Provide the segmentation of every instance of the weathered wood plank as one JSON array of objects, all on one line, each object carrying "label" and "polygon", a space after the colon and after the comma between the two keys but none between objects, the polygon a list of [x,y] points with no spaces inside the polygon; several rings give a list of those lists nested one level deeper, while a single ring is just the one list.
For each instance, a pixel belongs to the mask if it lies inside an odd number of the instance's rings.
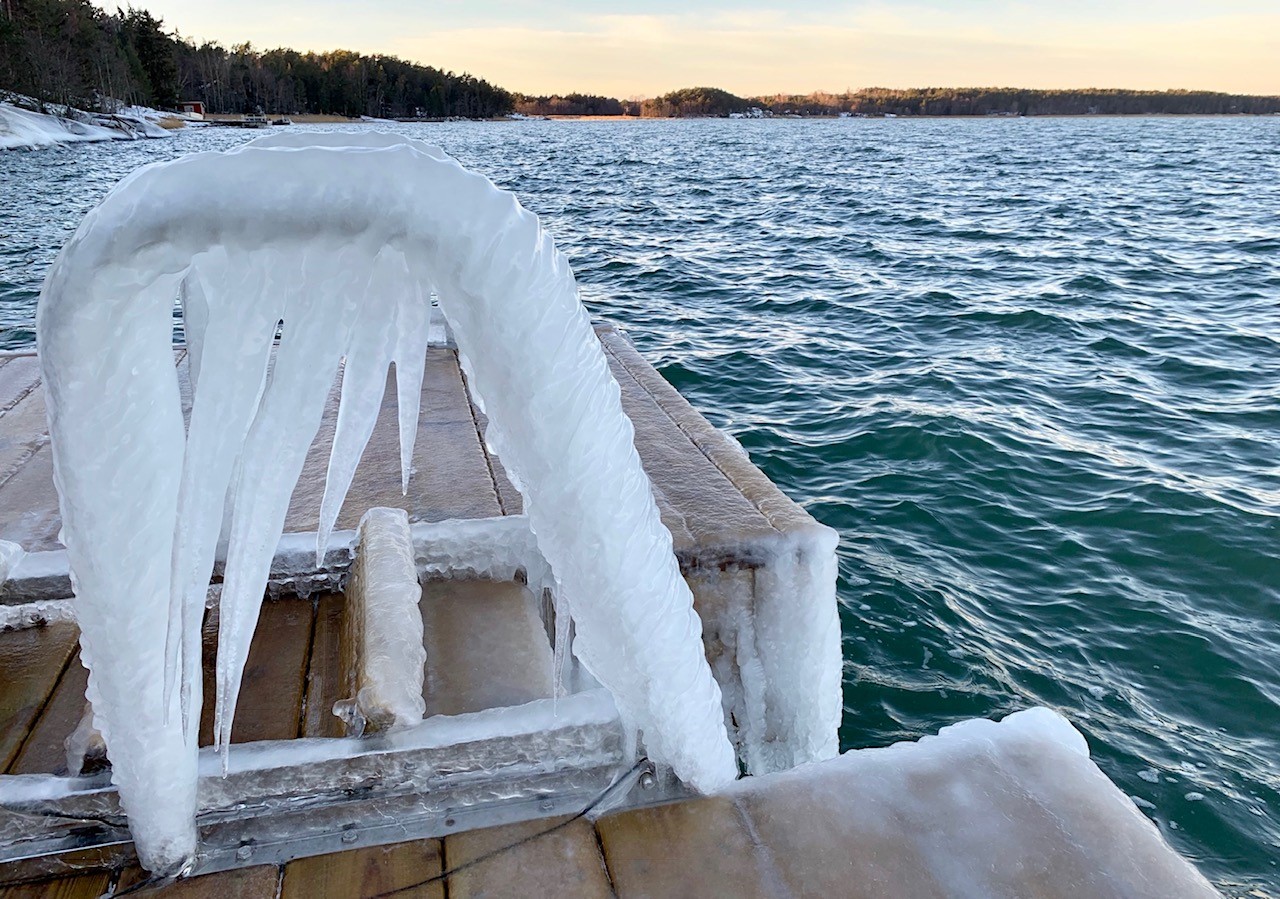
[{"label": "weathered wood plank", "polygon": [[130,867],[122,873],[115,891],[117,895],[126,890],[137,889],[131,894],[139,897],[152,896],[162,896],[166,899],[273,899],[277,896],[281,871],[276,865],[265,865],[200,876],[157,887],[136,887],[148,877],[140,868]]},{"label": "weathered wood plank", "polygon": [[[445,856],[451,869],[463,868],[449,876],[447,886],[450,899],[556,899],[563,896],[578,899],[606,899],[614,895],[593,826],[584,819],[577,819],[550,833],[544,833],[567,819],[544,819],[452,835],[445,839]],[[495,854],[467,867],[463,867],[490,853]]]},{"label": "weathered wood plank", "polygon": [[[768,520],[734,485],[724,473],[692,441],[651,390],[650,380],[665,383],[647,364],[641,374],[653,376],[643,383],[607,341],[604,347],[613,373],[621,388],[622,407],[635,426],[635,445],[644,467],[652,482],[664,523],[672,533],[677,551],[742,542],[761,536],[773,536],[777,533]],[[690,414],[698,415],[685,403]]]},{"label": "weathered wood plank", "polygon": [[502,515],[518,515],[523,513],[523,498],[511,481],[499,457],[491,452],[484,441],[489,423],[487,416],[473,404],[471,408],[476,429],[481,438],[481,443],[500,504]]},{"label": "weathered wood plank", "polygon": [[[500,514],[501,509],[486,459],[474,426],[454,354],[450,350],[435,348],[429,351],[408,497],[402,495],[396,396],[394,374],[389,375],[376,425],[338,518],[339,529],[354,529],[367,509],[378,506],[406,509],[412,521],[436,521],[452,518],[490,517]],[[329,397],[323,419],[294,492],[286,522],[286,531],[315,530],[325,487],[328,458],[336,424],[340,390],[336,385]]]},{"label": "weathered wood plank", "polygon": [[731,896],[746,899],[768,899],[789,894],[779,886],[775,873],[761,863],[748,826],[732,800],[715,797],[611,814],[596,822],[610,876],[619,897]]},{"label": "weathered wood plank", "polygon": [[46,410],[43,390],[35,389],[25,394],[0,419],[0,486],[12,478],[47,440]]},{"label": "weathered wood plank", "polygon": [[110,883],[110,873],[105,870],[81,875],[62,877],[0,887],[0,899],[97,899],[105,893]]},{"label": "weathered wood plank", "polygon": [[[367,507],[382,505],[405,508],[415,522],[519,513],[523,504],[498,460],[487,455],[476,432],[488,424],[471,402],[453,350],[434,346],[428,353],[410,496],[401,497],[394,375],[390,376],[375,431],[339,520],[339,528],[353,528]],[[664,520],[675,536],[677,550],[774,531],[765,507],[774,501],[792,507],[783,497],[748,499],[730,469],[736,458],[721,434],[712,448],[700,447],[710,439],[693,425],[706,423],[649,369],[620,335],[607,329],[600,333],[613,371],[622,389],[623,405],[636,425],[636,444],[653,482]],[[42,390],[36,387],[0,420],[0,483],[32,463],[41,467],[23,475],[23,491],[0,505],[17,510],[31,522],[0,521],[0,539],[38,536],[44,549],[56,546],[57,508],[47,451],[35,452],[46,438]],[[285,530],[304,531],[316,528],[339,397],[336,384],[291,504]],[[189,410],[190,390],[186,361],[180,349],[176,355],[184,412]],[[31,381],[37,371],[35,357],[14,357],[4,369],[22,366],[30,371],[21,381]]]},{"label": "weathered wood plank", "polygon": [[175,352],[176,368],[178,379],[180,402],[184,417],[184,421],[189,424],[194,397],[190,376],[190,363],[188,353],[184,347]]},{"label": "weathered wood plank", "polygon": [[4,416],[24,397],[38,388],[41,378],[38,358],[33,354],[0,357],[0,417]]},{"label": "weathered wood plank", "polygon": [[59,622],[45,626],[0,633],[0,720],[0,771],[8,771],[59,680],[77,645],[77,629],[73,623]]},{"label": "weathered wood plank", "polygon": [[328,594],[318,598],[316,618],[306,684],[306,698],[301,737],[339,737],[343,735],[342,721],[332,712],[335,703],[343,698],[344,673],[341,668],[340,635],[345,600],[341,594]]},{"label": "weathered wood plank", "polygon": [[85,695],[88,673],[81,661],[77,650],[65,669],[49,699],[31,730],[29,736],[9,770],[9,774],[67,774],[65,740],[74,731],[83,715],[86,703]]},{"label": "weathered wood plank", "polygon": [[442,347],[432,347],[428,351],[424,374],[420,416],[422,420],[435,423],[455,423],[471,421],[470,402],[455,350]]},{"label": "weathered wood plank", "polygon": [[61,522],[58,497],[54,486],[52,448],[47,442],[34,447],[32,454],[0,486],[0,509],[8,510],[0,519],[0,538],[17,543],[29,552],[59,549],[62,545],[58,539]]},{"label": "weathered wood plank", "polygon": [[442,872],[442,847],[440,841],[432,839],[381,847],[375,847],[297,860],[286,865],[280,894],[281,899],[363,899],[392,891],[408,899],[445,899],[445,890],[441,882],[413,886],[438,875]]},{"label": "weathered wood plank", "polygon": [[285,532],[313,531],[317,529],[326,478],[328,461],[334,435],[340,398],[340,379],[330,389],[317,433],[308,451],[301,474],[292,494],[284,528]]},{"label": "weathered wood plank", "polygon": [[640,389],[660,407],[667,418],[722,474],[734,495],[742,497],[774,528],[782,532],[812,527],[813,520],[804,509],[788,497],[755,465],[730,436],[718,429],[695,409],[661,374],[648,364],[626,337],[610,326],[596,328],[615,374],[624,369],[633,378]]},{"label": "weathered wood plank", "polygon": [[421,603],[427,652],[427,661],[423,692],[427,715],[453,715],[521,704],[553,695],[553,653],[531,593],[523,585],[479,580],[456,581],[425,581]]},{"label": "weathered wood plank", "polygon": [[[288,599],[263,603],[244,673],[231,738],[233,743],[296,738],[299,730],[308,656],[313,626],[314,604],[306,600]],[[211,745],[213,738],[217,616],[211,611],[206,620],[204,643],[204,703],[201,716],[200,745]]]},{"label": "weathered wood plank", "polygon": [[[497,517],[501,511],[490,470],[474,424],[467,422],[430,424],[419,431],[414,457],[414,475],[410,485],[412,506],[409,510],[412,521],[438,521],[455,518]],[[393,490],[377,494],[367,493],[367,506],[393,504],[399,493],[397,463],[387,468],[396,473]]]}]

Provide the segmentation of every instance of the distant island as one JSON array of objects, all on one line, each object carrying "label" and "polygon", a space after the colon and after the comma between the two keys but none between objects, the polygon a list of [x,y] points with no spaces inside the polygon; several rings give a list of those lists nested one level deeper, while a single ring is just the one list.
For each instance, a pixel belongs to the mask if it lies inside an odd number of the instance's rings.
[{"label": "distant island", "polygon": [[[675,91],[639,104],[638,115],[651,117],[890,116],[966,116],[1267,114],[1280,112],[1280,96],[1252,96],[1188,90],[1148,91],[1113,89],[1044,90],[994,87],[888,89],[870,88],[836,94],[817,91],[807,95],[779,95],[745,98],[715,88],[699,87]],[[530,112],[538,106],[521,97],[516,107],[518,112]]]},{"label": "distant island", "polygon": [[1280,96],[1255,96],[1184,90],[1148,91],[1114,89],[1040,90],[990,87],[889,89],[871,88],[841,93],[741,97],[714,87],[691,87],[648,99],[623,100],[586,94],[533,96],[512,92],[468,73],[459,74],[389,56],[365,55],[343,50],[318,53],[281,49],[261,51],[246,43],[226,48],[214,42],[197,43],[165,29],[163,22],[140,7],[110,14],[86,0],[34,0],[6,4],[0,18],[0,99],[7,92],[37,104],[112,113],[123,105],[175,110],[181,102],[198,101],[209,114],[325,115],[410,120],[549,116],[665,118],[716,117],[760,118],[773,117],[1123,115],[1215,115],[1280,113]]}]

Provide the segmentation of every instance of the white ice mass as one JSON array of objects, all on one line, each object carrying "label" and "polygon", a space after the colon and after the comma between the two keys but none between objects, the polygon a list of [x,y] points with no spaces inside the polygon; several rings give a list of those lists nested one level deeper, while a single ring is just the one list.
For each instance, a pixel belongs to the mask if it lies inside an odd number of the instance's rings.
[{"label": "white ice mass", "polygon": [[167,138],[172,135],[157,124],[155,111],[137,107],[128,108],[119,115],[104,115],[68,110],[68,117],[42,113],[7,102],[0,102],[0,150],[15,149],[40,149],[64,144],[148,138]]},{"label": "white ice mass", "polygon": [[[633,443],[633,431],[565,258],[515,197],[421,142],[385,135],[292,135],[146,167],[122,181],[83,222],[50,269],[39,304],[37,328],[58,491],[91,700],[142,862],[155,873],[182,870],[194,857],[202,613],[224,517],[229,541],[220,610],[216,705],[216,739],[227,745],[243,669],[288,503],[339,366],[345,373],[319,538],[323,547],[373,424],[389,365],[396,366],[404,462],[410,459],[433,290],[451,326],[468,376],[490,419],[488,439],[522,490],[530,524],[576,626],[575,654],[613,696],[625,721],[641,731],[649,754],[700,790],[721,787],[737,774],[716,684],[704,656],[699,622]],[[171,343],[172,299],[182,296],[194,394],[189,427],[185,430]]]}]

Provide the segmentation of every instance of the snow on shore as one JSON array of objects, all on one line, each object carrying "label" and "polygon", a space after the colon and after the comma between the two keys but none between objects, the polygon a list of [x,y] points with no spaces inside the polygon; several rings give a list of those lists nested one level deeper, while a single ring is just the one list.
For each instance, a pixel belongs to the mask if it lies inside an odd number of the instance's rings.
[{"label": "snow on shore", "polygon": [[124,114],[112,116],[80,113],[83,118],[77,119],[40,113],[5,102],[0,102],[0,149],[36,149],[71,143],[169,137],[169,132],[159,126],[151,116]]}]

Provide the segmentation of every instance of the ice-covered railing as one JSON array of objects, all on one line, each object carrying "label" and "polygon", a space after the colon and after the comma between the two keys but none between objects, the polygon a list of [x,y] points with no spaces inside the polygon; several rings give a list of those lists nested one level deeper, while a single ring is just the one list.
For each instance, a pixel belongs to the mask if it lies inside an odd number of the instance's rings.
[{"label": "ice-covered railing", "polygon": [[[512,196],[427,145],[387,135],[307,135],[302,141],[272,138],[229,153],[205,153],[141,169],[123,181],[85,218],[48,273],[38,311],[38,333],[57,483],[91,699],[140,857],[152,871],[180,871],[194,856],[202,610],[224,517],[229,541],[220,609],[216,707],[216,739],[227,744],[243,668],[287,507],[340,364],[345,372],[319,537],[331,528],[377,414],[388,366],[395,363],[406,480],[417,414],[432,288],[453,331],[468,376],[490,419],[489,440],[525,496],[526,512],[576,627],[575,654],[614,696],[625,721],[641,731],[649,754],[696,788],[713,789],[736,776],[717,687],[703,655],[699,622],[632,442],[633,431],[563,254]],[[171,344],[172,298],[182,294],[194,402],[185,431]]]}]

